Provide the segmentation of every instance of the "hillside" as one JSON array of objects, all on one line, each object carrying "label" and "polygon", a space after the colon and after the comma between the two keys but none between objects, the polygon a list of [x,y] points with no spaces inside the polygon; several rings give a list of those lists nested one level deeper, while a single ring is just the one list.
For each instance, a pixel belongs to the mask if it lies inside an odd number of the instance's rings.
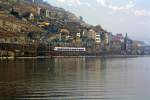
[{"label": "hillside", "polygon": [[[28,2],[33,0],[0,0],[0,33],[7,37],[7,33],[14,34],[18,34],[26,37],[26,40],[36,40],[38,43],[38,40],[42,39],[44,42],[48,36],[49,37],[54,38],[50,36],[58,37],[56,36],[58,35],[54,36],[62,29],[66,29],[73,38],[77,34],[75,33],[81,32],[84,30],[94,29],[94,30],[98,32],[102,31],[106,31],[99,25],[95,26],[90,25],[83,21],[81,17],[78,17],[74,15],[74,14],[67,11],[62,8],[55,7],[45,2],[36,3],[34,2]],[[40,7],[40,11],[39,13],[39,9]]]}]

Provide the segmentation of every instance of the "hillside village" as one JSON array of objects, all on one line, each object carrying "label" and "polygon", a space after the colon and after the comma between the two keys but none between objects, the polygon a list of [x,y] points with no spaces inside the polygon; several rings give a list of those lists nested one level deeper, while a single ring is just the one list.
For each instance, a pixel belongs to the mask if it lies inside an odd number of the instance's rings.
[{"label": "hillside village", "polygon": [[[133,55],[140,54],[145,54],[150,52],[145,53],[143,48],[140,47],[145,46],[145,43],[141,41],[135,41],[129,38],[127,34],[124,37],[122,33],[119,33],[115,35],[102,28],[101,25],[95,25],[97,26],[90,25],[85,22],[84,23],[84,18],[81,16],[78,17],[71,13],[61,8],[55,7],[47,3],[42,0],[0,0],[0,43],[24,44],[34,45],[39,49],[35,49],[37,53],[37,50],[41,50],[45,51],[44,47],[45,48],[48,47],[48,50],[52,50],[47,46],[54,47],[86,47],[87,53],[91,55],[96,54],[135,54]],[[1,56],[6,54],[2,52],[4,50],[1,50]]]}]

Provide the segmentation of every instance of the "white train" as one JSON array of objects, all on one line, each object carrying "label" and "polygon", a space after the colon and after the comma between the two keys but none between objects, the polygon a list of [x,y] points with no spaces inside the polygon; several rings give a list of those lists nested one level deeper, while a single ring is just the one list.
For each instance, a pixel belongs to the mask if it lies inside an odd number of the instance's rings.
[{"label": "white train", "polygon": [[86,50],[86,48],[82,47],[55,47],[54,50],[55,51],[68,52],[85,52]]}]

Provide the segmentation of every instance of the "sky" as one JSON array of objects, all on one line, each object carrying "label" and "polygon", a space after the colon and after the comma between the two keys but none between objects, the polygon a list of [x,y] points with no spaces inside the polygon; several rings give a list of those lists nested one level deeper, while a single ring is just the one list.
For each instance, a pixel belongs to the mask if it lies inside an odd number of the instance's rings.
[{"label": "sky", "polygon": [[114,34],[119,33],[123,33],[124,35],[128,32],[128,36],[134,40],[140,40],[145,41],[145,42],[150,44],[150,0],[44,0],[55,6],[64,8],[64,9],[73,13],[77,15],[78,16],[82,16],[84,21],[85,21],[90,24],[95,25],[100,24],[103,28],[109,32],[111,32]]}]

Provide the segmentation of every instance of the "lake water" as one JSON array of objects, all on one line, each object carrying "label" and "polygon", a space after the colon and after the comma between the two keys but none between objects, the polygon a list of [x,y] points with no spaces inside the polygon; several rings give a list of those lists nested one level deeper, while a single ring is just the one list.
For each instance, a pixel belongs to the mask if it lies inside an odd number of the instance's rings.
[{"label": "lake water", "polygon": [[42,59],[27,59],[5,60],[0,60],[0,100],[6,99],[11,100],[69,100],[150,100],[150,57],[138,57],[136,58],[110,58],[106,59],[98,58],[64,58]]}]

